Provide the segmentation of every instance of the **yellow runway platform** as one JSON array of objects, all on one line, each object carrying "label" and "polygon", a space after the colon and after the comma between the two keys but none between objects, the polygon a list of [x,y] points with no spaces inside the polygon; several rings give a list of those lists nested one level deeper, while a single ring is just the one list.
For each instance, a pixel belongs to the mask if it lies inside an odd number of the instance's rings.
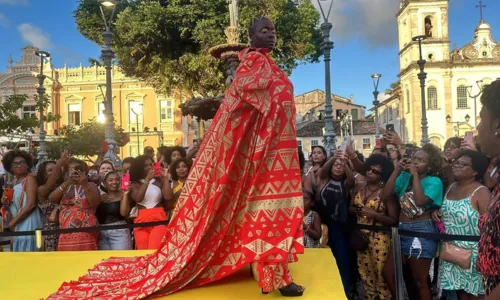
[{"label": "yellow runway platform", "polygon": [[[0,252],[0,300],[39,300],[56,291],[63,281],[75,280],[89,269],[102,260],[112,256],[135,256],[150,253],[147,251],[95,251],[91,252],[69,252],[25,253]],[[306,253],[299,256],[299,262],[290,265],[291,272],[296,282],[307,287],[302,300],[341,300],[346,299],[338,270],[330,249],[306,249]],[[177,300],[226,300],[283,299],[278,292],[266,295],[261,294],[256,282],[250,275],[249,268],[245,268],[232,276],[208,286],[183,291],[158,299]]]}]

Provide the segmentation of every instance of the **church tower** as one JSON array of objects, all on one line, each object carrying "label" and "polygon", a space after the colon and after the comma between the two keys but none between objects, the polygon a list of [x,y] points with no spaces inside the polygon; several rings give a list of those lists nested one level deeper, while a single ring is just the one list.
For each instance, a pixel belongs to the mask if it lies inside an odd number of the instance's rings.
[{"label": "church tower", "polygon": [[450,58],[450,45],[448,31],[448,8],[449,0],[400,0],[400,10],[397,15],[399,41],[400,71],[404,70],[419,59],[418,43],[411,41],[413,37],[425,34],[426,38],[422,43],[423,58],[428,62],[435,62],[448,61]]},{"label": "church tower", "polygon": [[425,96],[431,96],[434,101],[430,107],[427,102],[427,120],[431,117],[428,108],[445,107],[446,103],[433,103],[451,96],[443,93],[450,85],[451,73],[443,70],[443,65],[450,61],[450,46],[448,24],[448,8],[449,0],[400,0],[400,9],[397,15],[399,42],[400,73],[401,93],[399,106],[402,113],[402,122],[405,129],[401,134],[405,141],[419,143],[422,136],[421,125],[422,111],[420,82],[418,78],[419,69],[417,62],[420,57],[418,42],[412,40],[413,37],[425,35],[426,39],[422,41],[422,58],[426,60],[425,69],[427,75]]}]

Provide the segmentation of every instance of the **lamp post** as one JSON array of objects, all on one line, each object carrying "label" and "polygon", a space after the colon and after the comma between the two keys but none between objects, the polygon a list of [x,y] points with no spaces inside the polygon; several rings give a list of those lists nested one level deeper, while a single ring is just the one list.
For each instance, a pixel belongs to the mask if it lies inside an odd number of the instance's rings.
[{"label": "lamp post", "polygon": [[422,116],[421,121],[422,136],[421,143],[422,146],[429,143],[428,132],[428,123],[426,115],[426,107],[425,86],[425,82],[427,75],[424,71],[424,67],[426,62],[423,58],[422,53],[422,41],[426,39],[426,35],[422,35],[418,36],[414,36],[411,41],[418,42],[419,48],[419,60],[417,61],[420,71],[418,74],[418,77],[420,81],[421,97]]},{"label": "lamp post", "polygon": [[324,109],[325,114],[324,118],[325,122],[324,141],[324,145],[328,155],[332,155],[335,149],[336,139],[334,128],[332,111],[333,112],[331,92],[330,64],[331,58],[331,51],[334,47],[334,43],[330,39],[330,33],[333,26],[328,20],[333,6],[333,1],[331,0],[328,10],[328,13],[325,15],[321,2],[326,2],[329,0],[317,0],[321,12],[323,17],[323,22],[320,27],[323,33],[323,41],[321,44],[321,49],[324,55],[325,69],[325,111]]},{"label": "lamp post", "polygon": [[371,76],[373,81],[374,89],[373,96],[374,94],[374,99],[373,103],[375,110],[375,115],[376,135],[376,139],[379,139],[380,135],[379,125],[378,112],[378,107],[380,103],[378,100],[379,91],[378,90],[379,81],[382,76],[381,74],[372,74]]},{"label": "lamp post", "polygon": [[451,116],[449,115],[446,116],[446,119],[447,123],[455,124],[456,128],[457,128],[457,132],[456,136],[460,136],[460,132],[459,132],[461,123],[462,124],[468,124],[470,120],[470,116],[467,114],[464,119],[465,119],[466,122],[459,122],[461,121],[454,122],[451,120]]},{"label": "lamp post", "polygon": [[[38,159],[38,166],[45,161],[47,157],[46,146],[46,140],[45,142],[46,135],[43,118],[44,118],[44,107],[40,105],[39,112],[40,116],[39,137],[40,150],[37,157]],[[43,51],[36,51],[35,53],[40,59],[41,65],[40,72],[37,76],[39,84],[37,90],[39,101],[43,102],[45,95],[46,90],[43,85],[46,77],[43,73],[44,67],[44,60],[50,57],[50,53]]]},{"label": "lamp post", "polygon": [[136,119],[136,127],[137,139],[137,143],[138,155],[140,155],[140,142],[139,125],[139,116],[143,114],[142,108],[142,104],[139,104],[137,108],[140,109],[137,111],[133,108],[131,108],[131,110],[134,114]]},{"label": "lamp post", "polygon": [[[106,71],[106,87],[105,110],[105,139],[107,143],[107,150],[104,156],[104,159],[112,162],[116,166],[120,166],[120,158],[116,155],[117,147],[114,130],[114,120],[112,102],[112,80],[111,76],[112,64],[112,60],[114,57],[114,53],[112,49],[112,39],[114,35],[111,31],[111,26],[116,10],[117,0],[99,0],[101,14],[105,24],[105,30],[103,33],[104,45],[102,48],[102,59],[103,59]],[[112,10],[108,19],[107,20],[105,11],[109,10]]]},{"label": "lamp post", "polygon": [[477,98],[482,95],[483,89],[483,80],[477,80],[476,83],[479,89],[478,93],[477,94],[473,96],[471,93],[473,87],[471,86],[469,86],[467,90],[469,97],[474,99],[474,126],[477,127],[477,115],[478,117],[477,110]]}]

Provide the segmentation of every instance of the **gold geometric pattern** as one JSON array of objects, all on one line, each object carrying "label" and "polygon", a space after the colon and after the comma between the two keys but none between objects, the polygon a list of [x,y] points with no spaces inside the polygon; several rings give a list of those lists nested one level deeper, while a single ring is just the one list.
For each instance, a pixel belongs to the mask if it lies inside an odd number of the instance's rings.
[{"label": "gold geometric pattern", "polygon": [[111,258],[97,265],[77,281],[65,284],[48,299],[84,298],[89,299],[140,299],[150,295],[166,295],[182,289],[204,285],[227,276],[253,262],[257,262],[266,273],[267,286],[280,287],[291,280],[285,263],[297,261],[297,254],[303,253],[303,206],[295,129],[295,113],[292,84],[270,58],[267,52],[248,49],[240,53],[240,64],[233,82],[207,133],[178,201],[161,247],[154,253],[146,256],[133,258]]}]

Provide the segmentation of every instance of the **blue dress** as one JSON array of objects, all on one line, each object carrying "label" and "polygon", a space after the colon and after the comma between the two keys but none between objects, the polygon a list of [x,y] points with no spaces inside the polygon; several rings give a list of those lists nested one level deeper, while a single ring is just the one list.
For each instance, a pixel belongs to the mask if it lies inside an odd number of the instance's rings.
[{"label": "blue dress", "polygon": [[[15,231],[32,231],[43,227],[43,218],[40,210],[37,205],[33,211],[28,217],[23,220],[18,222],[15,227]],[[35,236],[18,236],[14,237],[13,244],[13,252],[30,252],[37,251],[36,244]],[[22,190],[25,179],[21,183],[14,185],[14,191],[13,202],[10,207],[10,211],[13,217],[17,216],[20,210],[25,207],[28,202],[26,191],[24,194],[22,203],[22,207],[19,206],[22,192]]]}]

